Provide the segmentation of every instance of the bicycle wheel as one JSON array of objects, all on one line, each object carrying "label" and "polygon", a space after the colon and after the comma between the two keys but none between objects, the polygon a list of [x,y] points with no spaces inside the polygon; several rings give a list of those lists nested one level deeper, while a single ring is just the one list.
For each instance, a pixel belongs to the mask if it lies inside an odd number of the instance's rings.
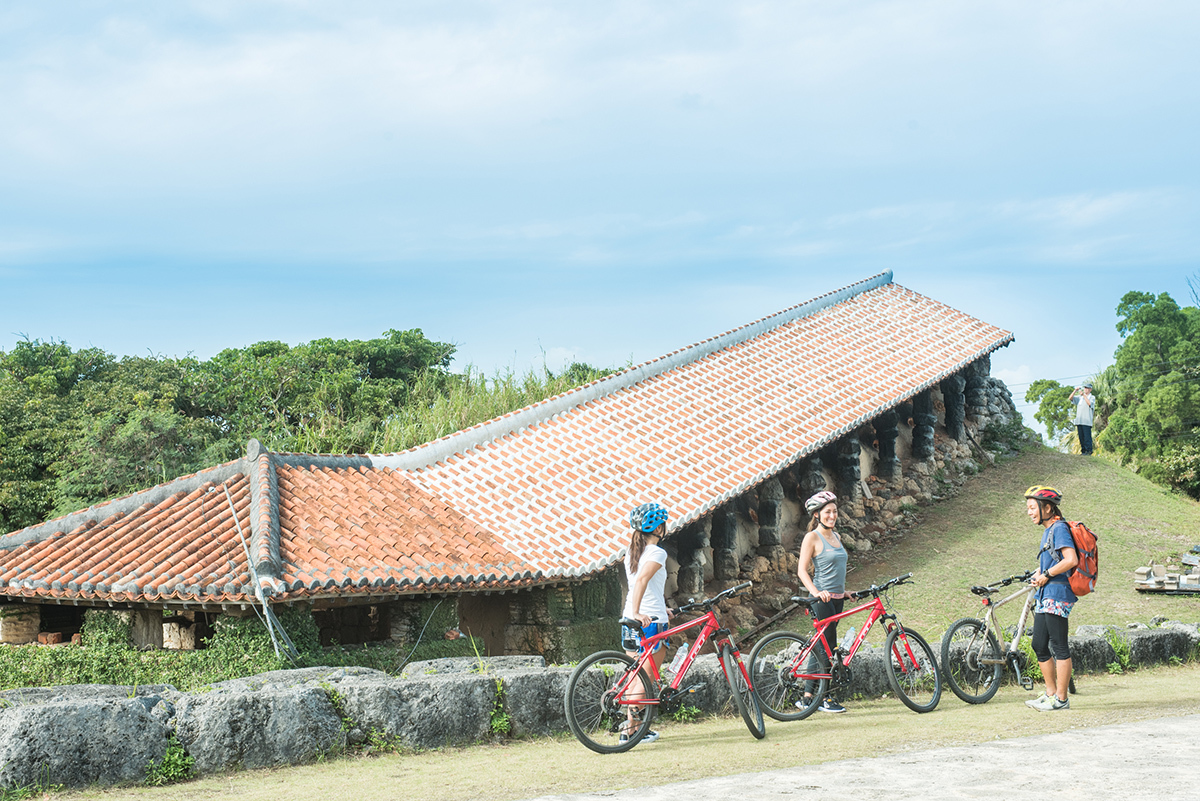
[{"label": "bicycle wheel", "polygon": [[[620,702],[640,692],[655,698],[655,689],[644,670],[636,668],[636,661],[625,653],[614,651],[602,651],[591,655],[579,663],[569,679],[564,697],[565,713],[570,729],[580,742],[590,749],[600,753],[614,753],[626,751],[638,743],[649,729],[657,707],[653,705],[632,705]],[[628,738],[623,743],[619,737],[623,731],[628,731]]]},{"label": "bicycle wheel", "polygon": [[800,720],[809,716],[819,707],[828,689],[828,678],[810,679],[814,684],[813,695],[805,699],[805,663],[808,653],[810,640],[796,633],[781,631],[766,636],[755,645],[750,655],[749,670],[754,692],[764,712],[775,720],[786,721]]},{"label": "bicycle wheel", "polygon": [[978,619],[964,618],[954,623],[948,630],[941,643],[941,669],[950,688],[962,701],[972,704],[986,703],[995,695],[1001,682],[1003,671],[1003,663],[999,646],[994,634],[986,629],[984,623]]},{"label": "bicycle wheel", "polygon": [[761,707],[751,687],[747,682],[744,666],[739,656],[735,654],[728,643],[721,648],[721,661],[734,703],[751,734],[757,739],[762,739],[765,735],[765,725]]},{"label": "bicycle wheel", "polygon": [[923,638],[914,631],[897,626],[887,635],[886,642],[888,677],[889,683],[902,702],[911,709],[919,713],[932,711],[938,704],[941,694],[941,678],[934,652]]}]

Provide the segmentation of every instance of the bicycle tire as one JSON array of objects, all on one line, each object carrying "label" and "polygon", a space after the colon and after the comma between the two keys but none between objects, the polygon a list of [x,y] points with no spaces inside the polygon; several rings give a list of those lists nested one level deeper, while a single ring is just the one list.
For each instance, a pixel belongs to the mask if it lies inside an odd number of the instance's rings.
[{"label": "bicycle tire", "polygon": [[[617,703],[617,688],[631,683],[623,680],[636,668],[637,662],[627,654],[617,651],[600,651],[582,660],[572,673],[564,695],[564,710],[570,730],[583,745],[597,753],[619,753],[634,747],[647,733],[655,715],[656,705],[631,706]],[[638,669],[635,681],[640,679],[648,697],[656,697],[655,688],[644,670]],[[634,727],[625,742],[620,741],[621,731],[626,725],[631,710],[633,715]]]},{"label": "bicycle tire", "polygon": [[763,711],[770,717],[783,722],[800,720],[809,716],[820,706],[828,690],[829,678],[811,679],[816,684],[812,696],[806,700],[804,694],[806,681],[803,672],[810,640],[802,635],[781,630],[762,638],[752,649],[748,667],[754,692]]},{"label": "bicycle tire", "polygon": [[740,656],[735,654],[730,645],[727,643],[722,646],[720,659],[731,692],[731,696],[738,711],[751,734],[757,739],[765,738],[765,724],[761,707],[753,691],[752,686],[748,684]]},{"label": "bicycle tire", "polygon": [[[963,701],[970,704],[984,704],[995,696],[1002,679],[1004,667],[999,645],[993,632],[986,629],[984,622],[973,618],[964,618],[955,622],[947,631],[941,643],[941,666],[946,682],[954,694]],[[982,660],[997,660],[987,664]]]},{"label": "bicycle tire", "polygon": [[916,632],[897,625],[886,637],[886,654],[887,674],[890,685],[902,702],[915,712],[925,713],[935,709],[941,697],[941,676],[936,657],[928,643]]}]

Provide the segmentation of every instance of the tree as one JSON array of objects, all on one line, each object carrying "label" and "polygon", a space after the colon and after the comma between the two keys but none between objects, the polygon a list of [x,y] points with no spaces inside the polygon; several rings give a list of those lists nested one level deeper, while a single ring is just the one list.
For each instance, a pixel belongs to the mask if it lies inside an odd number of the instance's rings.
[{"label": "tree", "polygon": [[1031,383],[1025,395],[1026,402],[1039,404],[1038,409],[1034,414],[1035,419],[1046,427],[1049,437],[1053,440],[1058,440],[1073,431],[1074,407],[1069,400],[1073,387],[1063,385],[1053,379],[1040,379]]}]

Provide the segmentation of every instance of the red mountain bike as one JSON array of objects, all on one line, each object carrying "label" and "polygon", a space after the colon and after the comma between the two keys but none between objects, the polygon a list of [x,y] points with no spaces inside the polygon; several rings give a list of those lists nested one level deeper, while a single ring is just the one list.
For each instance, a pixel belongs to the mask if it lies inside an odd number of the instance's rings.
[{"label": "red mountain bike", "polygon": [[[725,590],[711,598],[681,606],[674,614],[703,609],[705,615],[642,639],[642,647],[636,658],[619,651],[603,651],[593,654],[580,662],[569,679],[564,699],[567,721],[573,733],[589,749],[602,753],[623,752],[635,746],[647,733],[658,710],[669,713],[680,708],[688,694],[699,688],[700,684],[681,686],[684,676],[710,638],[714,638],[723,672],[730,688],[733,701],[750,732],[759,740],[766,735],[763,715],[739,650],[729,630],[720,625],[715,612],[716,603],[750,588],[751,582],[746,582]],[[661,679],[658,667],[651,657],[654,646],[695,627],[699,629],[696,639],[670,683],[657,691]],[[622,624],[641,631],[639,621],[624,618]]]},{"label": "red mountain bike", "polygon": [[[922,636],[902,625],[896,614],[886,611],[890,604],[889,590],[911,580],[911,573],[848,595],[852,599],[872,597],[872,601],[841,613],[813,621],[814,631],[810,637],[784,630],[766,636],[755,645],[750,655],[750,670],[754,688],[764,711],[773,718],[783,721],[804,719],[817,709],[828,692],[849,687],[852,676],[851,666],[871,627],[882,618],[888,631],[885,642],[887,675],[890,686],[904,704],[918,713],[933,711],[941,699],[942,679],[935,653]],[[826,642],[822,635],[831,623],[865,611],[869,617],[847,650]],[[811,618],[814,598],[793,597]],[[824,648],[829,667],[822,670],[816,657],[818,647]]]}]

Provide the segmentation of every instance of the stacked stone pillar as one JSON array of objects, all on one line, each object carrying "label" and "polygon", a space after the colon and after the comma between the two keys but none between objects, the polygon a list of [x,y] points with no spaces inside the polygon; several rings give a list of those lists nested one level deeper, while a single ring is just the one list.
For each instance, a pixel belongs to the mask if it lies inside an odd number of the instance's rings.
[{"label": "stacked stone pillar", "polygon": [[968,366],[964,372],[966,384],[964,394],[966,416],[978,420],[985,418],[988,411],[988,379],[990,372],[990,358],[984,357]]},{"label": "stacked stone pillar", "polygon": [[967,384],[966,379],[959,375],[954,375],[942,381],[940,387],[942,393],[945,410],[944,426],[948,435],[960,443],[964,438],[964,423],[966,411],[965,389]]},{"label": "stacked stone pillar", "polygon": [[737,516],[732,504],[728,504],[714,514],[710,536],[713,550],[714,570],[714,577],[719,580],[735,581],[740,573],[736,552],[737,530]]},{"label": "stacked stone pillar", "polygon": [[36,641],[40,630],[41,621],[39,608],[35,605],[23,604],[6,604],[0,606],[0,643],[13,644],[26,644]]},{"label": "stacked stone pillar", "polygon": [[931,392],[927,390],[914,397],[912,418],[913,426],[912,455],[914,459],[925,460],[931,459],[934,454],[934,428],[937,422],[937,417],[933,407]]},{"label": "stacked stone pillar", "polygon": [[706,549],[711,545],[709,527],[712,518],[707,518],[684,528],[676,537],[679,544],[678,555],[681,563],[677,576],[677,592],[686,596],[700,598],[704,595],[705,566],[707,562]]},{"label": "stacked stone pillar", "polygon": [[784,569],[786,565],[784,550],[779,529],[780,519],[780,509],[785,497],[782,485],[778,478],[772,478],[763,485],[759,493],[759,500],[757,509],[758,523],[758,536],[759,544],[757,550],[758,555],[768,559],[771,563],[773,569]]},{"label": "stacked stone pillar", "polygon": [[900,418],[895,410],[887,410],[873,421],[878,449],[878,457],[875,468],[876,475],[880,478],[887,480],[899,479],[901,475],[901,464],[896,452],[896,441],[899,435],[898,429]]}]

